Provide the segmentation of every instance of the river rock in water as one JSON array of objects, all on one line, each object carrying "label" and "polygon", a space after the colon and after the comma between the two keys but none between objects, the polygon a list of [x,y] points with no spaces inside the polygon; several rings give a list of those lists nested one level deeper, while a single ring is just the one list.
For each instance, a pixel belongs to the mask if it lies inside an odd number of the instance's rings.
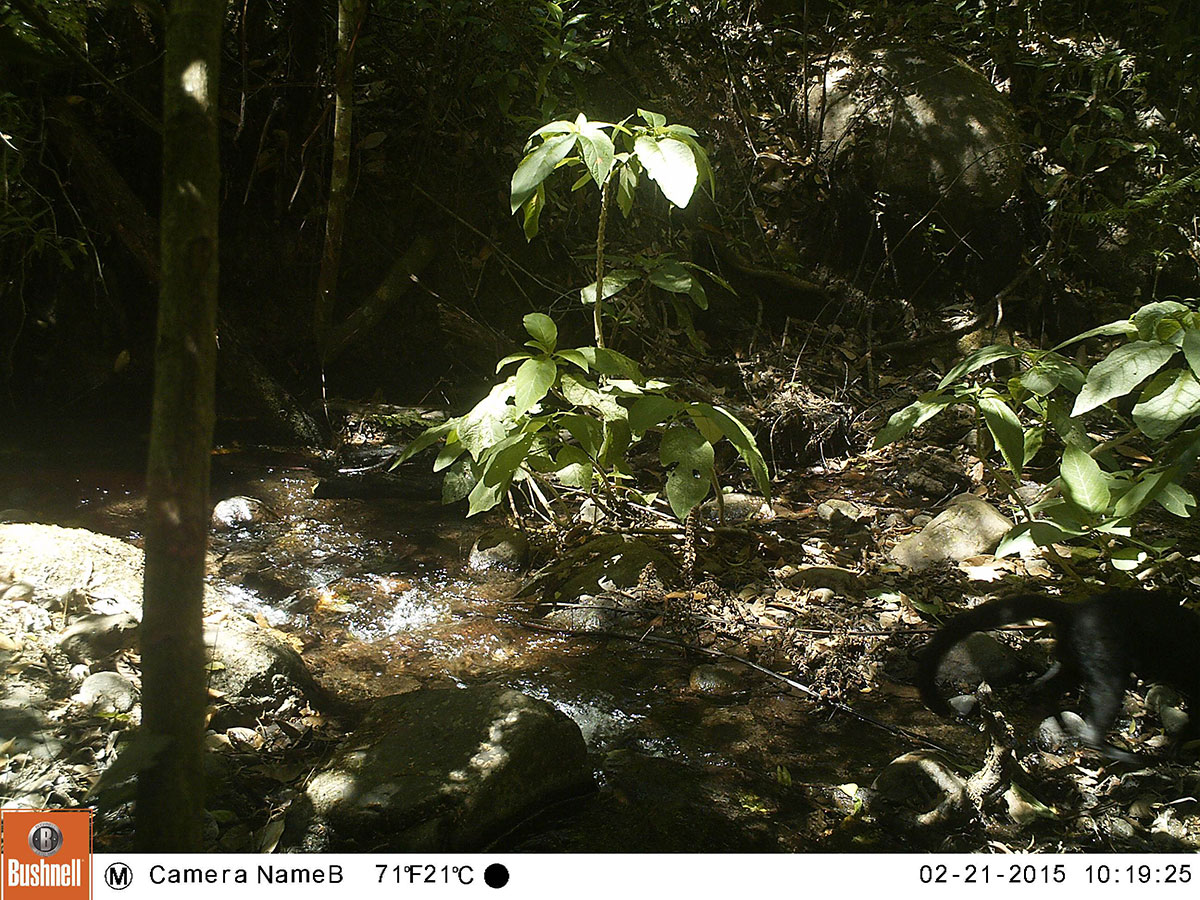
[{"label": "river rock in water", "polygon": [[313,816],[305,849],[336,849],[440,852],[477,850],[522,819],[550,803],[594,788],[581,731],[575,722],[549,704],[501,686],[478,686],[460,690],[426,690],[381,698],[373,704],[360,726],[340,745],[332,761],[313,778],[306,792]]},{"label": "river rock in water", "polygon": [[517,529],[505,527],[493,529],[481,535],[475,542],[470,551],[467,568],[474,573],[483,573],[496,570],[503,571],[520,571],[528,566],[530,549],[528,540],[523,532]]}]

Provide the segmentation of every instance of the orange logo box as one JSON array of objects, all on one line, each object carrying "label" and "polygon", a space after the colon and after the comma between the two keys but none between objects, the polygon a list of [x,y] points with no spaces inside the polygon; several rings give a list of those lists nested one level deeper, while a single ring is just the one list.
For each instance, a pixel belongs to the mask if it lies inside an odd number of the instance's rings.
[{"label": "orange logo box", "polygon": [[92,852],[91,809],[58,810],[0,810],[0,900],[91,900],[91,858]]}]

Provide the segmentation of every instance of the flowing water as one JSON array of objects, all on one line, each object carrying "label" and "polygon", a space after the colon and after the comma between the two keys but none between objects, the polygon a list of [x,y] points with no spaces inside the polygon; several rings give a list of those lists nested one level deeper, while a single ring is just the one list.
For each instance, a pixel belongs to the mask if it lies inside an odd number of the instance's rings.
[{"label": "flowing water", "polygon": [[[743,690],[728,698],[703,697],[688,689],[689,673],[698,662],[671,648],[555,635],[525,628],[531,603],[513,599],[520,580],[471,577],[463,568],[474,538],[494,522],[463,519],[462,510],[428,501],[314,499],[317,476],[303,458],[245,453],[214,454],[213,497],[255,497],[257,522],[214,533],[211,543],[213,581],[245,612],[296,639],[310,668],[325,688],[351,701],[421,688],[490,681],[502,683],[554,704],[579,724],[591,752],[600,790],[521,827],[500,841],[500,848],[532,850],[812,850],[815,841],[845,816],[849,800],[829,785],[852,780],[850,755],[885,761],[893,748],[857,723],[838,720],[769,682],[747,674]],[[5,456],[0,474],[0,507],[16,507],[35,520],[84,527],[140,543],[143,488],[135,453],[60,453],[58,459]]]}]

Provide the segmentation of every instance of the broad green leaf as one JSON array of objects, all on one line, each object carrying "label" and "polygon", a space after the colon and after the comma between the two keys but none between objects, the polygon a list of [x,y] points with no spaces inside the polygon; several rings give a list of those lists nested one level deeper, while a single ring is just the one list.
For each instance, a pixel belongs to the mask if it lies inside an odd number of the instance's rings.
[{"label": "broad green leaf", "polygon": [[515,434],[496,445],[482,462],[482,473],[481,482],[491,485],[503,485],[506,491],[514,473],[524,460],[530,449],[533,439],[532,434]]},{"label": "broad green leaf", "polygon": [[619,178],[617,188],[617,202],[622,214],[626,219],[630,216],[638,183],[638,174],[632,165],[624,165],[619,170]]},{"label": "broad green leaf", "polygon": [[515,408],[509,401],[514,397],[516,379],[514,375],[501,384],[494,386],[487,397],[482,400],[469,412],[457,420],[456,430],[460,441],[470,453],[472,458],[479,461],[486,451],[503,439],[516,427],[515,420],[517,416]]},{"label": "broad green leaf", "polygon": [[685,129],[681,126],[672,126],[667,129],[667,132],[674,135],[683,134],[682,139],[692,151],[697,166],[698,176],[698,182],[702,185],[707,185],[710,196],[715,196],[715,180],[709,159],[706,152],[696,139],[698,137],[692,129]]},{"label": "broad green leaf", "polygon": [[635,151],[650,178],[655,181],[670,202],[681,209],[686,208],[694,192],[698,176],[698,171],[693,153],[690,147],[683,141],[671,138],[656,139],[642,134],[635,140]]},{"label": "broad green leaf", "polygon": [[440,440],[450,433],[455,427],[457,420],[452,420],[430,428],[425,431],[410,443],[388,468],[393,469],[414,456],[416,454]]},{"label": "broad green leaf", "polygon": [[1025,440],[1023,427],[1015,413],[998,395],[989,392],[979,396],[978,405],[986,424],[1010,469],[1019,477],[1024,461]]},{"label": "broad green leaf", "polygon": [[1166,484],[1161,492],[1155,499],[1168,512],[1181,518],[1190,518],[1197,506],[1196,497],[1177,483],[1171,482]]},{"label": "broad green leaf", "polygon": [[545,206],[545,195],[544,184],[539,184],[533,193],[523,205],[523,233],[527,241],[531,241],[538,233],[541,213]]},{"label": "broad green leaf", "polygon": [[1087,412],[1115,398],[1126,395],[1161,368],[1176,353],[1173,346],[1155,342],[1135,341],[1117,348],[1103,360],[1092,367],[1071,411],[1071,416],[1075,417]]},{"label": "broad green leaf", "polygon": [[523,324],[526,330],[546,353],[553,353],[555,349],[557,340],[557,327],[551,318],[544,314],[535,312],[525,315],[523,319]]},{"label": "broad green leaf", "polygon": [[1040,450],[1044,444],[1045,432],[1045,426],[1037,426],[1026,430],[1024,438],[1024,444],[1023,465],[1028,465]]},{"label": "broad green leaf", "polygon": [[666,117],[659,113],[644,110],[639,108],[636,114],[640,117],[652,127],[662,127],[666,125]]},{"label": "broad green leaf", "polygon": [[629,420],[630,428],[635,436],[639,436],[645,433],[649,428],[666,422],[680,410],[682,405],[673,399],[659,395],[648,395],[640,398],[630,407]]},{"label": "broad green leaf", "polygon": [[599,457],[601,464],[624,472],[625,466],[625,455],[632,441],[632,433],[626,418],[608,418],[604,424],[604,440]]},{"label": "broad green leaf", "polygon": [[[641,277],[643,273],[636,270],[624,269],[610,272],[604,275],[604,286],[600,300],[608,299],[618,293],[634,281]],[[580,295],[582,303],[589,305],[595,302],[596,284],[594,281],[580,290]]]},{"label": "broad green leaf", "polygon": [[968,355],[948,372],[939,383],[938,387],[939,391],[956,382],[965,375],[985,366],[1001,360],[1021,356],[1024,351],[1007,345],[998,344],[981,348]]},{"label": "broad green leaf", "polygon": [[1109,558],[1114,569],[1125,572],[1131,572],[1136,570],[1150,558],[1146,551],[1136,547],[1120,547],[1111,552]]},{"label": "broad green leaf", "polygon": [[660,446],[660,460],[664,466],[674,466],[668,477],[666,487],[667,498],[673,512],[680,521],[684,520],[693,508],[704,500],[711,486],[713,475],[714,455],[713,446],[696,431],[685,426],[674,426],[664,433]]},{"label": "broad green leaf", "polygon": [[696,421],[698,425],[706,420],[714,424],[725,438],[737,449],[740,455],[749,468],[762,497],[769,499],[771,495],[770,486],[770,477],[765,462],[753,435],[741,421],[724,409],[704,403],[695,403],[690,405],[691,411],[702,413]]},{"label": "broad green leaf", "polygon": [[652,284],[666,291],[673,293],[687,293],[691,291],[694,280],[690,273],[678,262],[671,260],[666,260],[651,270],[649,274],[649,279]]},{"label": "broad green leaf", "polygon": [[571,132],[566,134],[557,134],[547,138],[542,144],[527,155],[518,166],[513,175],[511,183],[511,211],[514,213],[521,208],[542,183],[554,170],[560,161],[566,157],[574,147],[578,139],[578,133]]},{"label": "broad green leaf", "polygon": [[1182,349],[1186,360],[1193,375],[1200,380],[1200,329],[1189,328],[1185,331],[1182,343]]},{"label": "broad green leaf", "polygon": [[531,133],[529,140],[526,144],[532,143],[533,139],[540,136],[570,134],[576,131],[576,125],[572,122],[565,120],[558,120],[542,126]]},{"label": "broad green leaf", "polygon": [[1064,498],[1089,515],[1099,515],[1107,510],[1110,500],[1109,484],[1111,477],[1101,469],[1094,459],[1085,451],[1077,447],[1069,445],[1065,448],[1060,468],[1061,482]]},{"label": "broad green leaf", "polygon": [[470,457],[461,457],[448,470],[443,480],[442,489],[442,504],[451,504],[466,498],[476,486],[477,477],[471,465]]},{"label": "broad green leaf", "polygon": [[590,458],[579,447],[565,446],[560,450],[556,459],[555,469],[558,480],[566,486],[590,490],[592,486],[594,475],[594,467]]},{"label": "broad green leaf", "polygon": [[954,395],[937,391],[933,391],[922,395],[915,401],[892,415],[873,440],[872,449],[878,449],[903,437],[915,428],[939,413],[956,400]]},{"label": "broad green leaf", "polygon": [[505,357],[497,363],[496,370],[498,374],[502,369],[511,364],[529,359],[533,355],[528,352],[519,351]]},{"label": "broad green leaf", "polygon": [[563,371],[559,380],[560,386],[566,401],[574,406],[594,409],[605,421],[626,419],[628,414],[626,409],[608,394],[604,393],[594,384],[570,372]]},{"label": "broad green leaf", "polygon": [[[1162,301],[1146,304],[1133,314],[1131,320],[1137,329],[1140,338],[1144,340],[1156,340],[1169,341],[1171,336],[1180,329],[1178,317],[1189,312],[1186,306],[1176,301]],[[1168,328],[1160,335],[1159,328],[1165,319],[1175,319],[1174,323],[1168,323]]]},{"label": "broad green leaf", "polygon": [[1064,403],[1057,398],[1051,398],[1046,405],[1046,415],[1063,444],[1072,444],[1089,451],[1097,444],[1088,434],[1082,420],[1071,418]]},{"label": "broad green leaf", "polygon": [[601,450],[604,438],[602,425],[597,420],[589,416],[577,414],[564,416],[560,423],[580,445],[589,457],[597,457]]},{"label": "broad green leaf", "polygon": [[455,438],[452,440],[448,439],[439,452],[433,464],[433,472],[437,473],[445,469],[451,465],[465,452],[466,448]]},{"label": "broad green leaf", "polygon": [[611,138],[603,131],[590,124],[582,132],[579,142],[585,164],[592,179],[598,187],[602,188],[610,175],[614,162],[615,149]]},{"label": "broad green leaf", "polygon": [[1031,367],[1021,374],[1018,380],[1025,389],[1039,397],[1047,396],[1060,385],[1073,392],[1079,392],[1085,381],[1085,376],[1078,368],[1057,354],[1048,353],[1035,361]]},{"label": "broad green leaf", "polygon": [[1115,503],[1113,515],[1118,518],[1125,518],[1138,512],[1157,497],[1176,476],[1177,470],[1172,467],[1167,469],[1143,473],[1133,485]]},{"label": "broad green leaf", "polygon": [[1043,547],[1069,540],[1071,536],[1050,523],[1041,521],[1019,523],[1001,541],[994,554],[998,558],[1031,551],[1039,547]]},{"label": "broad green leaf", "polygon": [[555,352],[555,357],[574,364],[585,372],[590,372],[590,367],[587,359],[578,349],[568,349]]},{"label": "broad green leaf", "polygon": [[516,414],[523,414],[533,407],[543,399],[554,384],[558,371],[557,365],[550,359],[543,357],[525,360],[516,373],[516,387],[514,399]]},{"label": "broad green leaf", "polygon": [[468,495],[469,505],[467,516],[469,517],[493,508],[501,502],[507,491],[508,485],[488,485],[481,478],[473,486]]},{"label": "broad green leaf", "polygon": [[625,377],[638,383],[646,383],[646,379],[642,374],[637,363],[628,357],[616,351],[607,348],[583,347],[578,350],[587,360],[592,371],[604,375]]},{"label": "broad green leaf", "polygon": [[1145,435],[1153,440],[1162,440],[1200,413],[1200,384],[1188,369],[1170,369],[1157,374],[1144,390],[1132,413],[1133,421]]},{"label": "broad green leaf", "polygon": [[1055,498],[1039,505],[1041,517],[1067,536],[1076,537],[1086,534],[1092,527],[1081,517],[1079,509],[1065,499]]},{"label": "broad green leaf", "polygon": [[1084,332],[1059,344],[1051,349],[1055,351],[1093,337],[1137,334],[1137,327],[1131,320],[1122,320],[1097,327]]}]

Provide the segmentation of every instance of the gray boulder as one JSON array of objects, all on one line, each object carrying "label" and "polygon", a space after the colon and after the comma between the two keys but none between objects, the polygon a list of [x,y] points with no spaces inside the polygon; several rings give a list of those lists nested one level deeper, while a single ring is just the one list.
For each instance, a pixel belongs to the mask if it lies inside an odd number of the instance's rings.
[{"label": "gray boulder", "polygon": [[501,686],[479,686],[461,690],[425,690],[382,698],[373,704],[360,726],[340,745],[329,765],[315,776],[306,791],[312,814],[307,843],[317,840],[330,849],[409,851],[459,851],[480,849],[510,826],[552,802],[593,788],[583,737],[576,723],[549,704]]},{"label": "gray boulder", "polygon": [[893,45],[880,48],[856,48],[829,61],[823,80],[808,86],[806,104],[810,134],[817,136],[821,155],[834,173],[852,181],[865,192],[883,191],[906,208],[923,214],[937,204],[942,215],[961,226],[969,226],[978,214],[998,211],[1018,189],[1023,165],[1016,116],[1010,104],[977,69],[942,51]]},{"label": "gray boulder", "polygon": [[1013,528],[1013,522],[987,502],[971,494],[961,494],[951,500],[948,508],[932,520],[917,534],[908,536],[896,544],[889,554],[894,561],[910,569],[918,571],[944,561],[959,561],[995,550],[1003,536]]}]

